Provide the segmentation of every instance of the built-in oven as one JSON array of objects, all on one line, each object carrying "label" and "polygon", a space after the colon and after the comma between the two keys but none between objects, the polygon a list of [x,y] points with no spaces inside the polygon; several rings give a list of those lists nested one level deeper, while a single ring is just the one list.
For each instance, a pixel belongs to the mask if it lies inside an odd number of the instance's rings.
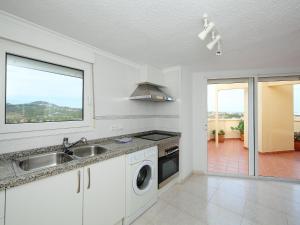
[{"label": "built-in oven", "polygon": [[163,187],[166,184],[176,176],[178,175],[179,169],[179,146],[180,145],[176,144],[175,145],[166,147],[164,146],[159,146],[158,170],[158,182],[159,188]]},{"label": "built-in oven", "polygon": [[169,182],[174,178],[178,176],[179,172],[179,136],[177,136],[173,134],[157,132],[150,132],[152,133],[141,134],[143,135],[138,135],[135,137],[158,142],[158,187],[160,188],[167,184]]}]

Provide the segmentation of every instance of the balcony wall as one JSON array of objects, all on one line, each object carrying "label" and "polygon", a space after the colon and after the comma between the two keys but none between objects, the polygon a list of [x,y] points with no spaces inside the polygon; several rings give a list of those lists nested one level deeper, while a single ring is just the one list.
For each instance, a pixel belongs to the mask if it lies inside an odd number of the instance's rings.
[{"label": "balcony wall", "polygon": [[258,83],[258,140],[259,152],[265,153],[268,152],[291,151],[295,150],[294,149],[294,139],[295,123],[293,115],[294,114],[293,103],[293,85],[285,85],[278,82],[275,84],[268,82]]},{"label": "balcony wall", "polygon": [[[240,136],[239,132],[234,130],[231,130],[231,127],[236,127],[238,124],[240,120],[238,119],[219,119],[218,123],[219,129],[220,130],[224,130],[225,132],[225,138],[239,138]],[[208,137],[209,139],[213,137],[212,136],[211,134],[214,129],[215,131],[215,120],[213,119],[209,119],[208,122]]]},{"label": "balcony wall", "polygon": [[294,131],[296,132],[300,132],[300,117],[295,117],[294,122]]},{"label": "balcony wall", "polygon": [[[232,138],[240,138],[240,134],[239,131],[233,130],[230,128],[238,126],[240,119],[219,119],[218,122],[218,129],[220,130],[224,130],[225,134],[225,139]],[[208,140],[212,139],[213,138],[212,131],[215,130],[215,120],[213,119],[209,119],[208,122]],[[245,130],[245,134],[244,147],[248,148],[248,143],[247,130]]]},{"label": "balcony wall", "polygon": [[[236,127],[238,124],[240,120],[241,119],[219,119],[219,130],[221,130],[221,129],[225,131],[225,138],[240,138],[240,135],[238,131],[232,130],[231,131],[231,127]],[[214,129],[215,131],[215,120],[213,119],[209,119],[208,122],[208,140],[212,139],[213,138],[212,134],[211,134]],[[294,121],[294,131],[296,132],[300,132],[300,117],[296,117]],[[247,147],[247,143],[244,143],[244,146]],[[246,135],[245,134],[245,139],[247,139]]]}]

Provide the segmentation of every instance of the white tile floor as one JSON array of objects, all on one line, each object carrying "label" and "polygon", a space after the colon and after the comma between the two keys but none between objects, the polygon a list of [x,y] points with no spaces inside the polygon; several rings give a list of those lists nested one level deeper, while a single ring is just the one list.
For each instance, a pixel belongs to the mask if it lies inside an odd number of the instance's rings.
[{"label": "white tile floor", "polygon": [[133,223],[133,225],[300,225],[300,184],[296,184],[280,182],[232,178],[209,176],[192,176],[183,184],[177,184],[166,192],[162,194],[157,203]]}]

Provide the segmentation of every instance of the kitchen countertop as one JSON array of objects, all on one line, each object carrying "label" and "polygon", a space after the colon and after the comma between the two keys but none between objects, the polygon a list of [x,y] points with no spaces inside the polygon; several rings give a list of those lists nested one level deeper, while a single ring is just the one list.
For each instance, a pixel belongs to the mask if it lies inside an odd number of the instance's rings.
[{"label": "kitchen countertop", "polygon": [[[7,153],[0,155],[0,191],[6,189],[14,187],[48,177],[72,170],[79,168],[98,162],[123,155],[128,154],[147,148],[151,147],[172,139],[178,139],[180,133],[160,131],[157,131],[162,133],[176,135],[170,138],[159,141],[152,141],[138,138],[133,137],[141,134],[149,134],[156,131],[150,131],[146,132],[131,134],[108,138],[103,138],[89,141],[88,144],[97,144],[107,149],[108,151],[102,154],[90,157],[75,159],[69,162],[64,163],[60,165],[38,170],[32,171],[24,171],[20,172],[13,169],[13,160],[15,159],[27,157],[33,155],[44,153],[54,152],[63,150],[61,145],[52,146],[41,148],[33,149],[22,151],[17,152]],[[121,137],[132,137],[134,138],[131,142],[127,143],[117,143],[114,139]]]}]

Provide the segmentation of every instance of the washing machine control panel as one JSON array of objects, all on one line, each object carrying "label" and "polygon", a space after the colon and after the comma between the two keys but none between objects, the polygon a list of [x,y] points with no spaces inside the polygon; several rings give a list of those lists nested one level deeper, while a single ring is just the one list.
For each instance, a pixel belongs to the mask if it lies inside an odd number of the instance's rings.
[{"label": "washing machine control panel", "polygon": [[157,148],[156,147],[152,147],[144,150],[145,152],[145,157],[148,158],[150,156],[156,155],[157,151]]},{"label": "washing machine control panel", "polygon": [[129,164],[132,164],[143,161],[146,158],[153,156],[157,154],[157,147],[155,147],[157,146],[146,149],[135,152],[128,155],[127,156],[127,157]]},{"label": "washing machine control panel", "polygon": [[144,150],[142,150],[137,152],[127,155],[129,156],[127,156],[128,158],[128,162],[131,164],[133,164],[144,160],[145,156]]}]

